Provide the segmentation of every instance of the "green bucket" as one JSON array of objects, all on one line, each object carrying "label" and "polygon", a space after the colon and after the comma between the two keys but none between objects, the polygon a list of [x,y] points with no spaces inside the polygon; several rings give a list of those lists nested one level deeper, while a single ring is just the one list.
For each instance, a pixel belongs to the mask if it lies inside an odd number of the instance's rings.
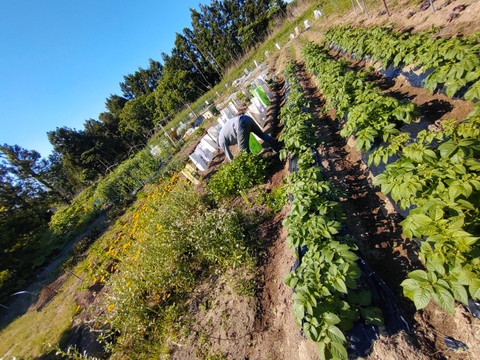
[{"label": "green bucket", "polygon": [[250,151],[255,154],[257,154],[262,150],[262,146],[255,137],[252,133],[250,133],[249,144]]},{"label": "green bucket", "polygon": [[265,107],[268,107],[271,103],[262,86],[258,86],[258,87],[254,89],[251,91],[252,95],[256,96],[262,103]]}]

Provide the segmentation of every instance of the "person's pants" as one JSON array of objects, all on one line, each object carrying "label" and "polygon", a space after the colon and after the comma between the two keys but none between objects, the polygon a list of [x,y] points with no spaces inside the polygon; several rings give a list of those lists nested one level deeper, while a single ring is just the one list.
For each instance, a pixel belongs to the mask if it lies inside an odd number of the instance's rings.
[{"label": "person's pants", "polygon": [[261,130],[257,123],[250,117],[246,115],[242,115],[239,120],[238,139],[237,139],[239,151],[245,151],[249,153],[250,151],[249,145],[250,133],[257,135],[261,139],[266,142],[271,146],[273,150],[277,152],[279,151],[277,141],[270,136]]}]

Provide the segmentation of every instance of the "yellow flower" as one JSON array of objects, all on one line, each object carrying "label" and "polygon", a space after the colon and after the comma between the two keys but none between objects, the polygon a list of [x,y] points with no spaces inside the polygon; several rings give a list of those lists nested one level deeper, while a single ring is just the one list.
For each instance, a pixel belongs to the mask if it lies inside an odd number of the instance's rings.
[{"label": "yellow flower", "polygon": [[108,311],[112,311],[114,309],[115,305],[114,304],[110,304],[107,308]]}]

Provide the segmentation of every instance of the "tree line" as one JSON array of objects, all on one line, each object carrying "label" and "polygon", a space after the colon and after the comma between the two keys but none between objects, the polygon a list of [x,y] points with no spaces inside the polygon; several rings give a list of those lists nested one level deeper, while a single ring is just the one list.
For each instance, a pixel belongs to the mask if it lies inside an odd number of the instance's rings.
[{"label": "tree line", "polygon": [[15,279],[15,273],[31,265],[27,263],[41,244],[42,231],[46,229],[54,207],[60,204],[67,204],[79,190],[92,184],[127,158],[131,152],[144,147],[156,127],[174,115],[186,104],[194,101],[220,81],[228,68],[248,50],[264,39],[274,24],[274,20],[285,13],[286,3],[282,0],[212,0],[209,5],[199,5],[199,10],[191,9],[191,26],[176,34],[174,46],[170,54],[161,53],[161,61],[150,59],[147,69],[140,68],[132,74],[125,75],[120,83],[120,94],[111,94],[105,101],[106,111],[98,114],[98,118],[85,120],[83,129],[78,130],[64,126],[46,133],[54,151],[46,158],[42,158],[37,151],[24,149],[17,145],[0,144],[0,250],[13,261],[0,262],[0,288]]}]

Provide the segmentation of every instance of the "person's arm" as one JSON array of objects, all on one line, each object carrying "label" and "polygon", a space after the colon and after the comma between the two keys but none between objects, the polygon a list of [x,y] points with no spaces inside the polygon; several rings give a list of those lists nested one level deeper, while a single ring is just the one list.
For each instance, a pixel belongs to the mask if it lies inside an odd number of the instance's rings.
[{"label": "person's arm", "polygon": [[233,159],[233,157],[229,149],[229,146],[228,146],[223,138],[219,139],[219,146],[224,152],[227,159],[231,162]]}]

